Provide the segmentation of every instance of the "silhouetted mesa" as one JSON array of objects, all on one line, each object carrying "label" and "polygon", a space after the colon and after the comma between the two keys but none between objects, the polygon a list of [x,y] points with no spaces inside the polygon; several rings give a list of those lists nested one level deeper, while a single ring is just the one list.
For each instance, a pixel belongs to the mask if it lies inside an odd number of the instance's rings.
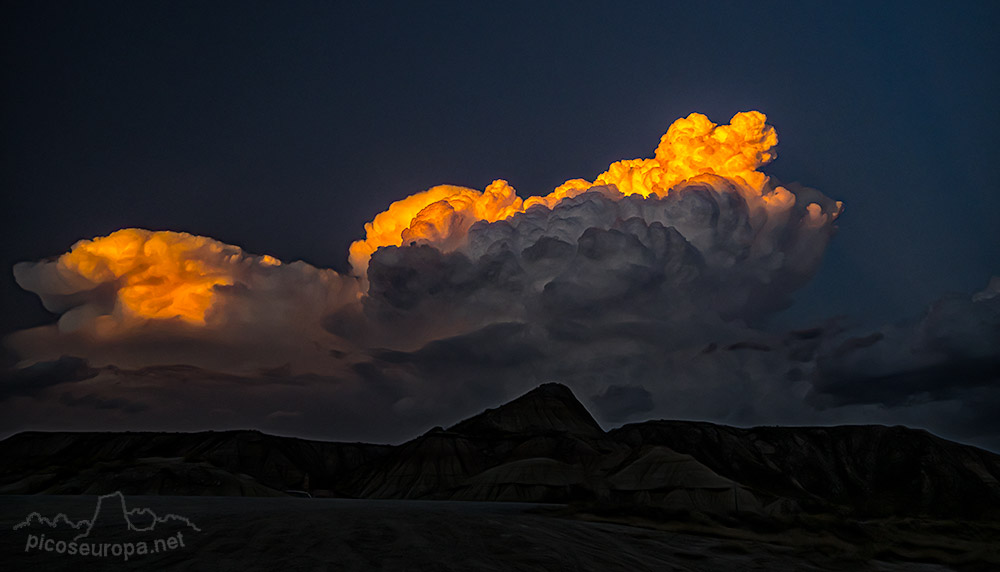
[{"label": "silhouetted mesa", "polygon": [[391,447],[383,445],[324,442],[266,435],[258,431],[233,431],[186,433],[133,432],[113,433],[85,432],[24,432],[0,442],[0,457],[7,460],[0,469],[0,493],[103,494],[120,491],[126,494],[253,496],[283,496],[286,489],[303,489],[308,474],[310,488],[321,489],[334,488],[334,478],[390,451]]},{"label": "silhouetted mesa", "polygon": [[862,516],[919,516],[992,519],[1000,517],[1000,456],[977,448],[948,441],[920,430],[878,426],[736,428],[700,422],[654,421],[630,424],[606,433],[567,387],[552,382],[446,429],[437,428],[398,446],[326,442],[272,436],[253,431],[185,433],[21,433],[0,442],[0,494],[104,494],[119,490],[128,494],[276,496],[303,489],[314,495],[357,498],[549,502],[611,507],[644,507],[666,511],[783,516],[816,513]]},{"label": "silhouetted mesa", "polygon": [[489,409],[478,415],[461,422],[452,427],[451,431],[472,436],[478,435],[483,436],[499,433],[526,433],[565,432],[588,436],[604,436],[604,431],[587,410],[576,398],[570,389],[564,385],[556,383],[545,383],[497,409]]}]

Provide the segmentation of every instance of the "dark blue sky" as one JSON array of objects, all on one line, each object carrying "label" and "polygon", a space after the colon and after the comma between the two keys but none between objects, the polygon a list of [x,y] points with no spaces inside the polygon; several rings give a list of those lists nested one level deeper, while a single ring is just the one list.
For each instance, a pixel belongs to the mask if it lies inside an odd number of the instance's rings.
[{"label": "dark blue sky", "polygon": [[193,232],[281,258],[346,269],[347,245],[363,235],[363,224],[392,201],[442,182],[482,188],[495,178],[506,178],[522,195],[543,194],[570,177],[592,178],[616,159],[649,156],[672,120],[698,110],[721,124],[740,110],[763,110],[780,134],[779,158],[767,171],[786,182],[798,181],[846,203],[846,210],[820,273],[781,320],[796,325],[839,313],[872,322],[913,314],[946,291],[976,291],[1000,270],[1000,114],[996,105],[1000,91],[1000,4],[995,2],[931,3],[694,3],[689,7],[650,4],[371,3],[122,2],[5,2],[2,20],[3,62],[2,153],[2,332],[52,320],[36,299],[13,284],[11,264],[61,254],[76,240],[131,226]]}]

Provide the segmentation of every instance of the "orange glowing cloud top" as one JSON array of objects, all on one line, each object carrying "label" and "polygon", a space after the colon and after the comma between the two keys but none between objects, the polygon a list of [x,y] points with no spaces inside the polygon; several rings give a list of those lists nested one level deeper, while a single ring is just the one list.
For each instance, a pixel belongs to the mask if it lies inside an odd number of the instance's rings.
[{"label": "orange glowing cloud top", "polygon": [[737,113],[728,125],[718,125],[697,112],[674,122],[662,137],[653,158],[625,160],[614,163],[592,182],[581,179],[569,180],[548,195],[520,199],[506,181],[496,180],[483,192],[457,186],[438,186],[395,202],[365,225],[366,238],[350,245],[350,261],[356,274],[364,276],[371,256],[378,248],[427,241],[444,250],[454,250],[474,222],[503,220],[537,205],[551,208],[561,200],[579,195],[594,186],[613,185],[624,195],[665,196],[681,183],[705,175],[724,177],[736,185],[742,192],[760,198],[764,205],[787,209],[794,200],[792,194],[780,187],[771,190],[767,186],[767,176],[757,169],[774,159],[777,134],[759,111]]},{"label": "orange glowing cloud top", "polygon": [[270,266],[281,265],[280,261],[270,256],[252,257],[244,254],[240,248],[222,243],[209,238],[176,232],[123,229],[104,237],[80,241],[58,259],[58,269],[65,282],[78,288],[87,281],[95,286],[107,283],[114,284],[116,295],[116,310],[133,317],[161,319],[177,318],[193,324],[204,324],[207,312],[214,302],[216,285],[233,285],[239,268],[252,258],[255,263]]},{"label": "orange glowing cloud top", "polygon": [[[496,180],[483,191],[448,185],[437,186],[395,202],[365,225],[366,237],[350,246],[350,263],[363,285],[370,258],[379,247],[425,242],[447,252],[461,247],[472,225],[479,221],[494,222],[507,219],[532,208],[552,208],[561,200],[576,196],[595,186],[614,186],[622,195],[663,196],[684,190],[683,182],[723,177],[752,204],[772,212],[788,212],[796,198],[782,187],[771,188],[759,168],[775,158],[776,134],[762,113],[752,111],[735,114],[729,125],[717,125],[697,112],[674,122],[663,136],[653,158],[625,160],[614,163],[593,181],[571,179],[547,195],[521,199],[506,181]],[[148,319],[177,319],[202,326],[210,320],[219,287],[240,283],[240,277],[281,264],[275,257],[246,255],[240,248],[207,238],[178,232],[132,229],[122,229],[108,236],[81,241],[57,260],[56,294],[67,295],[111,284],[115,295],[115,312],[121,316]],[[817,204],[808,205],[809,222],[818,226],[835,213],[824,214]]]}]

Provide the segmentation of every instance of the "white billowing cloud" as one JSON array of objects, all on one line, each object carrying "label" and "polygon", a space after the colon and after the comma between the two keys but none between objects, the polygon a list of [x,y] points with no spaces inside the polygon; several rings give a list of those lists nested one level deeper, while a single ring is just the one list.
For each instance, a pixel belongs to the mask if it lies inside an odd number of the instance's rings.
[{"label": "white billowing cloud", "polygon": [[560,318],[611,322],[638,319],[681,323],[716,316],[724,320],[755,320],[789,305],[792,293],[812,276],[834,231],[839,205],[813,191],[805,205],[791,191],[781,208],[767,208],[760,197],[742,192],[737,185],[721,177],[704,176],[676,187],[666,196],[621,195],[614,187],[602,186],[560,201],[551,208],[537,206],[498,222],[478,222],[468,229],[465,242],[447,252],[436,248],[433,241],[419,241],[410,246],[381,248],[372,257],[368,267],[369,289],[363,302],[382,343],[391,343],[401,322],[408,337],[425,341],[446,335],[455,335],[498,321],[545,321]]},{"label": "white billowing cloud", "polygon": [[483,191],[441,185],[396,202],[366,226],[366,237],[351,246],[352,277],[299,262],[288,264],[204,237],[130,229],[78,244],[58,259],[16,266],[16,279],[61,317],[57,325],[18,332],[7,340],[27,365],[0,386],[0,407],[10,408],[8,419],[54,418],[85,425],[98,408],[122,427],[185,428],[255,425],[332,438],[367,435],[389,440],[410,437],[420,428],[451,423],[549,380],[569,384],[605,425],[651,418],[693,418],[740,424],[867,422],[908,423],[1000,445],[1000,427],[985,420],[1000,402],[996,385],[1000,339],[1000,279],[972,298],[945,298],[915,322],[860,334],[829,326],[784,335],[758,329],[761,320],[790,303],[795,291],[813,275],[834,232],[841,205],[811,188],[778,185],[758,169],[773,159],[776,136],[761,114],[747,113],[720,127],[695,114],[672,125],[652,158],[617,162],[591,182],[574,178],[545,197],[518,198],[509,184],[498,180]]},{"label": "white billowing cloud", "polygon": [[58,259],[15,265],[14,272],[18,285],[39,295],[47,309],[61,314],[58,324],[15,333],[7,342],[28,362],[51,360],[66,354],[85,357],[95,363],[139,366],[164,363],[188,363],[238,370],[279,365],[288,362],[315,365],[330,361],[320,357],[333,346],[344,345],[321,327],[322,317],[346,304],[356,303],[359,294],[357,280],[298,261],[285,265],[273,257],[250,255],[238,248],[209,238],[174,232],[125,229],[107,236],[80,242]]}]

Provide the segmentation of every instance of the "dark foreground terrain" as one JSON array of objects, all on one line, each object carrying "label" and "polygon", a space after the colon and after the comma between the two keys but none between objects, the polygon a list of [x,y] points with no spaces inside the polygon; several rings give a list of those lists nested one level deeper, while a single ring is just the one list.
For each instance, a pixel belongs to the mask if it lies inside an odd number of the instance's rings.
[{"label": "dark foreground terrain", "polygon": [[514,400],[445,429],[439,427],[397,446],[313,441],[242,431],[187,433],[111,433],[25,432],[0,441],[0,494],[104,494],[118,491],[130,495],[284,496],[290,491],[306,491],[314,497],[598,504],[609,507],[643,507],[717,515],[739,513],[781,518],[803,514],[832,513],[860,518],[915,517],[997,521],[1000,517],[1000,455],[903,427],[870,426],[737,428],[691,421],[646,421],[605,432],[566,386],[547,383]]},{"label": "dark foreground terrain", "polygon": [[[25,552],[28,534],[66,540],[80,533],[65,520],[53,527],[37,518],[14,530],[32,511],[50,519],[62,512],[77,524],[87,517],[114,542],[124,542],[113,530],[141,538],[150,531],[133,529],[121,506],[145,507],[185,516],[203,527],[199,533],[172,519],[156,533],[189,532],[189,543],[178,550],[146,555],[144,563],[187,569],[252,569],[276,559],[291,569],[357,569],[677,570],[944,569],[1000,570],[1000,456],[905,427],[866,426],[737,428],[698,422],[646,421],[605,432],[566,386],[547,383],[510,402],[446,428],[435,428],[399,446],[310,441],[245,431],[189,433],[21,433],[0,442],[0,505],[5,522],[2,556],[22,567],[77,569],[80,560],[39,550]],[[103,502],[100,518],[92,518],[97,495],[110,495]],[[133,515],[140,529],[155,516],[141,512]]]},{"label": "dark foreground terrain", "polygon": [[[513,503],[214,497],[126,497],[127,506],[152,508],[159,515],[174,513],[188,518],[201,531],[185,530],[183,547],[129,559],[61,554],[35,549],[25,553],[28,533],[58,535],[60,531],[38,524],[15,531],[11,529],[33,511],[51,517],[64,512],[70,520],[91,518],[96,500],[95,496],[0,496],[0,520],[4,531],[0,545],[4,570],[239,570],[370,570],[431,571],[468,570],[582,571],[837,570],[931,571],[960,569],[993,570],[989,561],[957,561],[949,565],[901,558],[879,542],[866,541],[851,544],[831,533],[805,533],[755,538],[753,531],[717,529],[714,533],[662,530],[559,518],[559,507]],[[96,528],[90,535],[113,543],[126,534],[111,520]],[[167,534],[154,532],[132,534],[133,543]]]}]

